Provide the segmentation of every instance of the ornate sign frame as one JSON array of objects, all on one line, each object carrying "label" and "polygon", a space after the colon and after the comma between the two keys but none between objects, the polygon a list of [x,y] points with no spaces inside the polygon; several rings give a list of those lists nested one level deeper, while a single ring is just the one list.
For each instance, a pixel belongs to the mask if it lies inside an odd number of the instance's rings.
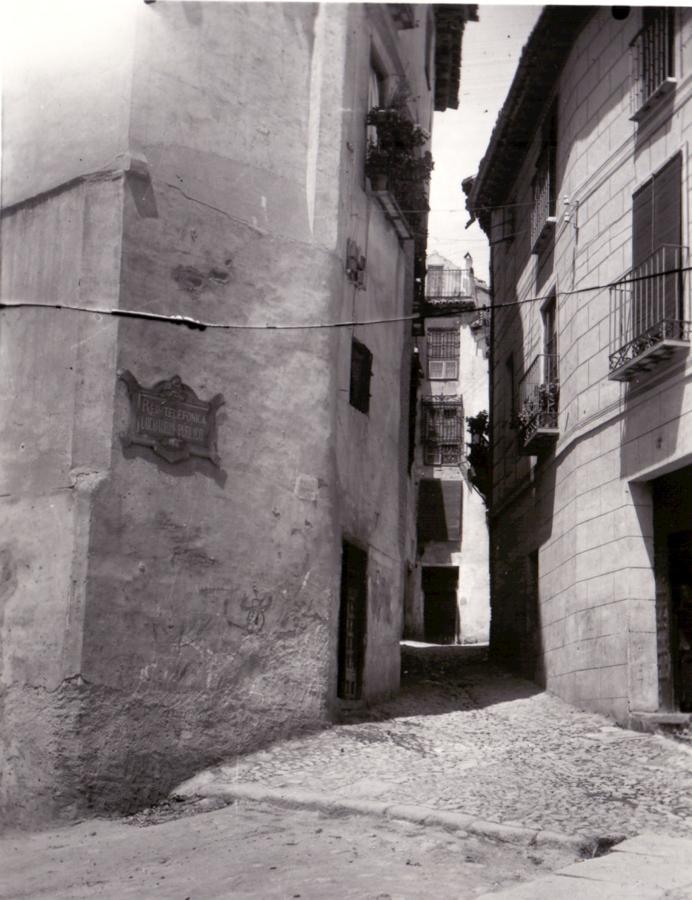
[{"label": "ornate sign frame", "polygon": [[178,375],[158,382],[149,388],[143,387],[129,370],[120,370],[117,375],[127,386],[130,403],[130,419],[128,431],[120,436],[123,446],[138,445],[149,447],[158,455],[170,463],[177,463],[195,456],[209,459],[217,468],[220,464],[217,448],[217,435],[216,412],[225,402],[222,394],[217,394],[209,401],[203,401],[196,394]]}]

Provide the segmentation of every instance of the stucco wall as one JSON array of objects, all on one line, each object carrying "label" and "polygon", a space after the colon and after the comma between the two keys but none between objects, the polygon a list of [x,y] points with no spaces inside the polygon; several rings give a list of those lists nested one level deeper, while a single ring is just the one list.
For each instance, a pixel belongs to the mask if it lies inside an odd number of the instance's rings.
[{"label": "stucco wall", "polygon": [[[114,383],[116,324],[112,319],[66,312],[22,309],[3,311],[0,326],[0,369],[6,389],[1,398],[4,425],[0,442],[3,582],[0,622],[0,651],[2,655],[2,806],[12,808],[12,821],[17,824],[37,811],[44,817],[74,801],[75,781],[63,771],[65,760],[79,757],[78,719],[82,694],[82,628],[88,591],[86,570],[93,499],[102,486],[110,465]],[[100,303],[117,305],[120,263],[122,178],[81,185],[9,214],[2,222],[3,274],[3,298],[93,306]]]},{"label": "stucco wall", "polygon": [[[82,808],[128,808],[154,800],[195,769],[304,726],[324,723],[336,710],[336,650],[342,538],[354,539],[368,549],[369,607],[364,700],[391,693],[398,685],[405,549],[411,530],[405,443],[410,339],[405,323],[356,329],[375,357],[369,416],[348,404],[351,328],[189,330],[171,325],[58,311],[5,311],[0,328],[6,423],[0,443],[7,542],[2,548],[3,696],[9,738],[2,800],[19,825]],[[424,39],[424,29],[402,42],[383,11],[360,6],[299,4],[137,3],[110,36],[109,51],[123,70],[96,82],[99,110],[112,124],[93,141],[83,127],[95,102],[90,90],[79,93],[94,60],[77,55],[63,84],[57,64],[46,97],[60,99],[66,120],[37,129],[36,117],[15,115],[15,105],[33,99],[34,82],[11,82],[5,140],[34,146],[24,169],[8,168],[4,185],[18,205],[3,218],[3,297],[51,298],[64,304],[101,305],[243,325],[300,324],[403,315],[411,260],[382,211],[365,189],[363,167],[370,45],[375,42],[395,73],[405,67],[398,55]],[[201,458],[170,464],[143,447],[122,445],[130,411],[122,369],[147,386],[177,374],[205,401],[218,392],[226,399],[217,416],[219,467]],[[343,271],[347,236],[358,241],[368,255],[367,290],[355,292]],[[417,105],[429,117],[430,92]]]},{"label": "stucco wall", "polygon": [[[683,243],[689,245],[687,146],[691,88],[689,60],[682,49],[689,43],[691,22],[686,10],[677,12],[676,72],[679,82],[672,98],[639,124],[629,120],[629,43],[641,25],[639,9],[622,22],[600,8],[576,40],[558,82],[557,226],[554,250],[535,257],[529,253],[529,214],[518,212],[515,241],[494,248],[493,277],[496,301],[543,297],[557,289],[560,362],[560,436],[553,454],[542,460],[518,455],[515,433],[509,428],[510,406],[507,358],[514,352],[516,382],[541,348],[540,301],[496,313],[493,383],[494,469],[493,556],[494,585],[493,640],[508,661],[537,656],[541,663],[524,659],[525,667],[566,699],[626,720],[631,712],[657,708],[655,609],[651,499],[646,480],[687,463],[690,453],[689,362],[685,359],[625,385],[608,380],[608,284],[623,275],[631,265],[632,193],[679,149],[683,149]],[[523,582],[527,556],[539,549],[540,595],[538,642],[531,648],[523,613],[511,596]],[[530,210],[532,177],[539,149],[538,135],[506,200]],[[594,285],[603,288],[570,294],[572,290]]]}]

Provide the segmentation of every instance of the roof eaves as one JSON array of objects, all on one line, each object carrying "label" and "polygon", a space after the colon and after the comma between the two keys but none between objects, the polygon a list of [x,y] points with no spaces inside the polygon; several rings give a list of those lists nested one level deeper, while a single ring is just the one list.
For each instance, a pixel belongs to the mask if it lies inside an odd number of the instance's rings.
[{"label": "roof eaves", "polygon": [[552,90],[575,39],[597,8],[593,6],[570,7],[560,6],[546,6],[543,10],[523,50],[514,79],[493,130],[487,149],[467,194],[467,207],[472,216],[477,216],[486,231],[487,215],[482,214],[484,207],[496,205],[511,188],[514,178],[534,137],[536,124],[552,94]]},{"label": "roof eaves", "polygon": [[435,111],[443,111],[449,108],[458,109],[461,67],[462,40],[464,28],[467,21],[478,21],[478,6],[473,4],[433,4],[436,28],[435,61]]}]

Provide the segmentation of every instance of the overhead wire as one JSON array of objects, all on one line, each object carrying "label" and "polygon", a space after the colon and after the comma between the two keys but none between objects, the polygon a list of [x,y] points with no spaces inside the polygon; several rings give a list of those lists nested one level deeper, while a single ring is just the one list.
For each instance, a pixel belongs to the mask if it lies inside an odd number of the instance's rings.
[{"label": "overhead wire", "polygon": [[[222,323],[206,322],[183,315],[168,315],[136,310],[103,307],[42,303],[35,301],[20,300],[0,302],[0,310],[6,309],[34,308],[63,310],[124,318],[138,319],[184,326],[193,330],[204,331],[208,329],[233,330],[310,330],[396,323],[450,315],[449,309],[427,312],[424,317],[420,312],[403,316],[334,322],[298,323]],[[686,266],[655,273],[594,285],[551,293],[512,301],[474,306],[475,311],[482,312],[547,300],[554,296],[561,297],[602,290],[655,278],[692,271],[692,266]]]}]

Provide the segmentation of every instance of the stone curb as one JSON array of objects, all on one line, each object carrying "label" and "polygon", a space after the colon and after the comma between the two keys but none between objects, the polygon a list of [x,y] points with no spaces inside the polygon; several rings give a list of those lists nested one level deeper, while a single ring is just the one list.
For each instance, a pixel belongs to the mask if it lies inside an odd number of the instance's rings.
[{"label": "stone curb", "polygon": [[465,835],[472,834],[502,842],[523,844],[535,847],[557,847],[588,855],[594,851],[599,842],[597,837],[578,833],[571,835],[553,831],[506,825],[488,821],[465,814],[422,806],[333,797],[302,790],[288,790],[268,789],[253,783],[218,784],[212,781],[204,784],[195,779],[172,793],[170,797],[188,800],[216,797],[231,801],[244,800],[267,803],[288,808],[310,809],[334,816],[351,814],[366,815],[408,821],[414,824],[436,826]]}]

